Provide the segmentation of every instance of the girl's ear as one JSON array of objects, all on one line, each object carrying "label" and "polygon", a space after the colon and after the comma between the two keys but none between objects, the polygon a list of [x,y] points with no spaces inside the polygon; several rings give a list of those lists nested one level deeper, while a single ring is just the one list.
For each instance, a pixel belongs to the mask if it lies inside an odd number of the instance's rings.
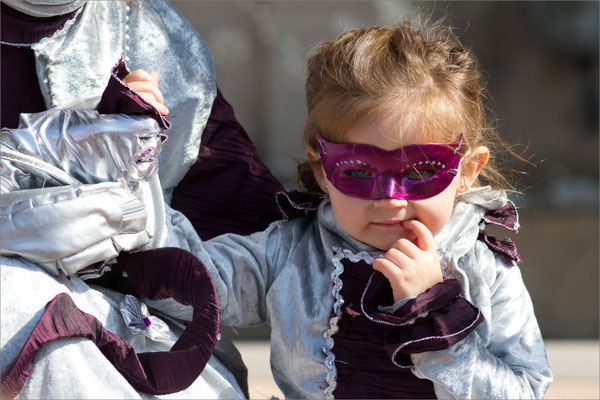
[{"label": "girl's ear", "polygon": [[314,177],[317,182],[323,193],[327,193],[327,187],[324,170],[321,163],[316,163],[319,161],[320,157],[318,153],[314,151],[311,147],[307,146],[305,149],[305,153],[313,171]]},{"label": "girl's ear", "polygon": [[489,159],[489,149],[484,146],[479,146],[470,152],[461,171],[460,179],[461,179],[458,191],[460,193],[465,192],[470,189],[475,182],[480,172],[487,163]]}]

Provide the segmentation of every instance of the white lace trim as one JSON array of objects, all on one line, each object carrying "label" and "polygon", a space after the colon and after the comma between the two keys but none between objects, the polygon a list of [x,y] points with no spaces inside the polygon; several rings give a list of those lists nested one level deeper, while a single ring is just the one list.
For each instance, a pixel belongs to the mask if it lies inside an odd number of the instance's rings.
[{"label": "white lace trim", "polygon": [[338,322],[341,318],[341,308],[344,303],[344,300],[340,293],[343,284],[339,276],[344,272],[344,267],[340,260],[346,258],[353,262],[364,261],[369,264],[372,264],[375,258],[372,254],[362,251],[356,254],[349,250],[337,247],[333,247],[334,254],[332,261],[335,268],[331,275],[332,286],[331,293],[335,300],[333,307],[333,316],[329,321],[329,328],[323,335],[325,340],[325,344],[322,349],[326,356],[325,364],[329,371],[326,377],[328,387],[324,389],[324,394],[326,399],[333,399],[333,393],[337,386],[337,369],[335,365],[335,356],[332,350],[334,346],[334,340],[332,336],[338,332]]}]

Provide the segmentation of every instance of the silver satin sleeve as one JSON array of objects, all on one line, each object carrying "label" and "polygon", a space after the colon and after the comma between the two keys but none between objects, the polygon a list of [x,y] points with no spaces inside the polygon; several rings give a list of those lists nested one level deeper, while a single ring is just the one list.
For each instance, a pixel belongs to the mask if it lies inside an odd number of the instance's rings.
[{"label": "silver satin sleeve", "polygon": [[[60,169],[77,182],[87,184],[123,180],[132,182],[148,178],[156,174],[158,170],[158,156],[161,151],[161,130],[156,121],[147,117],[118,114],[100,114],[95,111],[65,110],[54,109],[33,114],[21,114],[19,127],[15,129],[2,128],[0,135],[0,146],[36,158]],[[20,189],[40,188],[44,183],[30,169],[21,170],[23,164],[3,157],[0,172],[0,192],[4,193]]]},{"label": "silver satin sleeve", "polygon": [[280,248],[278,229],[279,224],[273,224],[266,231],[253,234],[249,236],[224,235],[204,243],[204,247],[195,253],[209,270],[213,279],[218,297],[222,323],[235,326],[253,326],[267,321],[266,295],[277,273],[273,266],[284,264],[276,262],[278,255],[285,254],[285,249]]},{"label": "silver satin sleeve", "polygon": [[[155,233],[164,232],[159,221],[155,221],[155,207],[148,194],[158,168],[157,157],[161,149],[161,131],[156,121],[146,117],[133,117],[119,114],[101,115],[94,111],[62,110],[50,110],[36,114],[22,114],[19,129],[3,128],[0,134],[0,190],[2,197],[0,204],[0,251],[6,255],[18,255],[43,267],[50,273],[71,275],[93,264],[112,261],[122,250],[133,250],[147,244]],[[148,216],[147,201],[153,214]],[[99,271],[85,271],[93,275]]]},{"label": "silver satin sleeve", "polygon": [[147,216],[143,202],[139,200],[123,182],[108,182],[97,184],[75,186],[64,186],[18,191],[2,195],[0,206],[0,253],[7,256],[20,256],[41,266],[51,274],[57,275],[61,272],[70,276],[89,265],[114,259],[121,250],[130,250],[140,247],[149,241],[149,235],[145,229]]},{"label": "silver satin sleeve", "polygon": [[462,341],[445,350],[411,355],[414,366],[413,371],[417,377],[433,381],[437,398],[452,399],[541,399],[552,380],[552,374],[547,361],[543,340],[535,317],[531,300],[522,280],[518,267],[503,264],[500,259],[498,264],[497,277],[489,289],[491,296],[491,315],[485,315],[491,325],[474,332]]}]

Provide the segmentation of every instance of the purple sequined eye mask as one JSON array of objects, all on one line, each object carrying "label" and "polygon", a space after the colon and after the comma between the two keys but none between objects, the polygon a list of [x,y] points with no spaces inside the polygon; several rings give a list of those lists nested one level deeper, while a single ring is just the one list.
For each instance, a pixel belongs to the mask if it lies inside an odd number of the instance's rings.
[{"label": "purple sequined eye mask", "polygon": [[446,144],[430,143],[408,145],[392,151],[387,151],[372,145],[352,143],[332,143],[327,141],[317,132],[320,154],[324,170],[329,181],[341,192],[347,195],[367,199],[381,199],[388,198],[414,200],[432,197],[444,191],[456,176],[461,157],[462,145],[462,135],[453,143]]}]

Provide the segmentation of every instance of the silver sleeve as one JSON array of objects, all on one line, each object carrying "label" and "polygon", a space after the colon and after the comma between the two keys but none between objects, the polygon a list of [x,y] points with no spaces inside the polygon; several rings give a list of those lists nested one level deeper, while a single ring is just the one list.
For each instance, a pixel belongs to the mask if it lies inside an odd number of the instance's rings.
[{"label": "silver sleeve", "polygon": [[433,381],[437,398],[476,399],[509,399],[542,398],[552,380],[552,374],[546,356],[544,343],[535,317],[532,302],[523,282],[519,268],[515,265],[507,265],[496,257],[496,277],[492,285],[483,289],[490,297],[491,313],[485,316],[487,328],[478,328],[463,340],[445,350],[410,355],[414,364],[413,371],[416,376]]},{"label": "silver sleeve", "polygon": [[[3,149],[12,150],[23,155],[33,157],[65,172],[76,182],[87,184],[123,180],[130,182],[146,179],[156,174],[158,170],[158,156],[161,150],[163,135],[156,121],[149,117],[118,114],[100,114],[95,111],[86,111],[66,109],[52,109],[44,112],[33,114],[22,114],[18,128],[14,129],[3,128],[0,133],[0,145]],[[21,189],[28,189],[57,184],[43,176],[41,178],[32,167],[13,159],[2,157],[0,168],[2,186],[1,193]]]},{"label": "silver sleeve", "polygon": [[63,274],[71,275],[94,263],[111,261],[123,250],[130,250],[140,247],[149,241],[149,235],[146,229],[146,210],[143,202],[139,200],[124,182],[108,182],[96,184],[75,186],[64,186],[25,190],[3,194],[0,203],[0,253],[7,256],[20,256],[27,260],[37,263],[53,275]]}]

